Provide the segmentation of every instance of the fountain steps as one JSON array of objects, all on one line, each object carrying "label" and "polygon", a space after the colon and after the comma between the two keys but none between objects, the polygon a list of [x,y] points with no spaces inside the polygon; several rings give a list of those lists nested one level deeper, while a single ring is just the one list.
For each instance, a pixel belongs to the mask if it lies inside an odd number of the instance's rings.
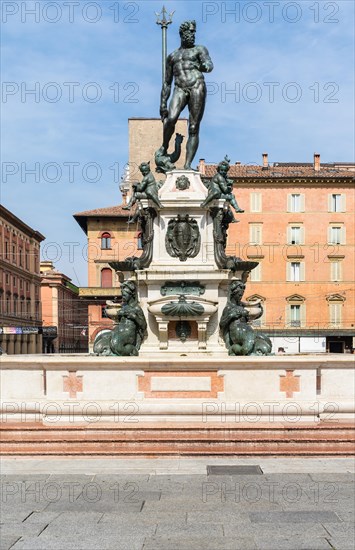
[{"label": "fountain steps", "polygon": [[236,423],[147,423],[138,425],[125,423],[105,424],[45,425],[38,423],[3,423],[0,428],[1,454],[22,456],[51,455],[73,456],[130,455],[156,456],[167,455],[306,455],[328,456],[355,454],[355,443],[353,423],[341,421],[337,423],[314,423],[300,422],[296,425],[289,423],[245,423],[236,425]]}]

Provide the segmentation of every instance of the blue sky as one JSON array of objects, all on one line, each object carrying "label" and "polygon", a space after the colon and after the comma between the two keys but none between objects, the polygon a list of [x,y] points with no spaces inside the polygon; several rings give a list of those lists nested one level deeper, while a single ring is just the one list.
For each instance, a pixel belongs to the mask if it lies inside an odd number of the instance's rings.
[{"label": "blue sky", "polygon": [[[85,259],[85,235],[72,217],[73,213],[120,203],[119,181],[128,158],[128,117],[158,117],[161,82],[161,30],[155,23],[155,14],[162,9],[162,1],[68,1],[44,2],[2,1],[2,159],[1,204],[47,237],[42,247],[44,259],[50,259],[78,285],[87,285],[87,267]],[[351,0],[327,1],[269,2],[265,1],[217,2],[185,1],[165,1],[167,9],[175,12],[168,34],[168,51],[179,46],[178,27],[184,19],[195,19],[197,23],[197,42],[207,46],[215,66],[214,71],[206,77],[209,93],[201,131],[200,146],[196,158],[205,158],[207,162],[218,162],[227,152],[233,162],[260,163],[262,152],[268,152],[270,161],[312,161],[314,151],[320,153],[322,162],[353,161],[354,142],[353,51],[354,4]]]}]

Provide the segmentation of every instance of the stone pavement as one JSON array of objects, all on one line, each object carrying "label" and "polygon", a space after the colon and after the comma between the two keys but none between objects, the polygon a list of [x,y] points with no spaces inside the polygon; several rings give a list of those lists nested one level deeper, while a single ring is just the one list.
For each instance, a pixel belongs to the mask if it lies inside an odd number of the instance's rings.
[{"label": "stone pavement", "polygon": [[[354,550],[354,530],[352,522],[354,513],[354,460],[350,458],[215,457],[181,458],[63,458],[50,457],[22,458],[6,458],[1,461],[1,550],[195,550],[263,549],[276,550]],[[260,474],[207,475],[207,466],[256,465],[261,467]]]}]

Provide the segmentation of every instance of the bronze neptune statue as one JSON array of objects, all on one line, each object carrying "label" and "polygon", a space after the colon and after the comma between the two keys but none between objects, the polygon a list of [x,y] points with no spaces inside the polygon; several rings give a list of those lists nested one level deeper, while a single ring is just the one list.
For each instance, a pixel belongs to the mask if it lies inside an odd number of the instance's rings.
[{"label": "bronze neptune statue", "polygon": [[[205,107],[206,95],[206,87],[203,74],[213,71],[213,64],[206,47],[195,44],[196,21],[186,21],[181,24],[179,31],[181,39],[181,46],[167,57],[165,80],[162,87],[160,109],[160,115],[164,125],[163,135],[162,154],[168,156],[168,149],[170,140],[175,130],[176,123],[183,109],[188,105],[189,113],[189,119],[188,140],[186,146],[186,156],[184,168],[191,171],[191,164],[197,151],[199,142],[199,130]],[[173,78],[175,83],[171,100],[168,109],[167,104],[170,95]]]}]

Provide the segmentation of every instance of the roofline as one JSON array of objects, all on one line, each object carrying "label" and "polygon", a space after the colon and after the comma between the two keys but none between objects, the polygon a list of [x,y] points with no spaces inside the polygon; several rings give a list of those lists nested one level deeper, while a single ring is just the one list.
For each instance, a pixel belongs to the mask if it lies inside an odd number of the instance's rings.
[{"label": "roofline", "polygon": [[73,215],[73,217],[80,227],[81,227],[85,234],[87,234],[87,222],[88,218],[104,218],[102,217],[109,219],[128,219],[130,216],[129,212],[126,214],[119,215],[105,214],[92,214],[80,215],[80,213],[76,214]]},{"label": "roofline", "polygon": [[10,211],[0,204],[0,216],[17,226],[24,232],[28,234],[30,237],[35,238],[38,242],[42,242],[46,237],[38,231],[32,228]]}]

